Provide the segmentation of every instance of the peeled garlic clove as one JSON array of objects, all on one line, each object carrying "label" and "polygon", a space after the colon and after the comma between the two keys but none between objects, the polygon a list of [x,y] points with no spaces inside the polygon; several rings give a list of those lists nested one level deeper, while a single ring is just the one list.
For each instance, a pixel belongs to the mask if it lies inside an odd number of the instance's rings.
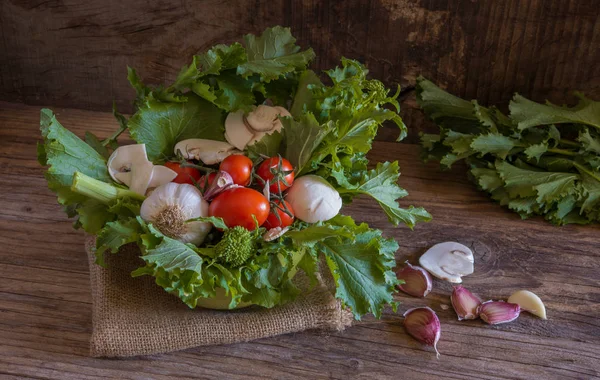
[{"label": "peeled garlic clove", "polygon": [[546,310],[544,305],[542,301],[537,295],[530,291],[524,290],[519,290],[511,295],[508,299],[508,303],[518,304],[522,310],[524,310],[543,319],[547,319],[546,314]]},{"label": "peeled garlic clove", "polygon": [[397,272],[397,278],[404,281],[404,284],[399,285],[398,288],[402,291],[410,295],[417,297],[425,297],[432,289],[432,279],[428,272],[421,267],[412,265],[407,261],[405,267]]},{"label": "peeled garlic clove", "polygon": [[338,191],[323,178],[316,175],[305,175],[295,179],[291,187],[287,191],[285,198],[291,205],[296,218],[308,223],[315,223],[331,219],[337,215],[342,206],[342,200]]},{"label": "peeled garlic clove", "polygon": [[481,303],[481,300],[467,289],[460,285],[454,287],[451,297],[451,302],[454,309],[458,317],[458,320],[472,319],[476,319],[479,315],[478,310]]},{"label": "peeled garlic clove", "polygon": [[441,327],[440,322],[435,312],[430,307],[421,307],[407,310],[404,314],[404,326],[409,335],[410,335],[418,341],[424,344],[434,347],[437,357],[440,355],[437,349],[437,342],[439,341],[441,333]]},{"label": "peeled garlic clove", "polygon": [[511,322],[519,317],[520,313],[520,307],[518,304],[503,302],[505,301],[490,301],[483,302],[479,307],[478,310],[480,318],[487,323],[492,325]]},{"label": "peeled garlic clove", "polygon": [[435,277],[454,283],[462,283],[462,277],[473,273],[474,269],[474,259],[472,251],[467,247],[459,243],[453,242],[443,242],[435,245],[428,250],[419,258],[419,264]]}]

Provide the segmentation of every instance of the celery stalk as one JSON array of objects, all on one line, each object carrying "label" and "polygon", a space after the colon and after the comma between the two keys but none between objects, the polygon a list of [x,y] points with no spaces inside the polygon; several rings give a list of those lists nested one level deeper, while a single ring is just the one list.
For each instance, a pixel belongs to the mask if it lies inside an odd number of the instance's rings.
[{"label": "celery stalk", "polygon": [[143,200],[146,198],[139,194],[129,190],[120,188],[102,181],[97,180],[80,172],[75,172],[74,175],[71,190],[82,195],[95,199],[103,203],[107,204],[119,198],[125,198],[125,197],[133,199]]}]

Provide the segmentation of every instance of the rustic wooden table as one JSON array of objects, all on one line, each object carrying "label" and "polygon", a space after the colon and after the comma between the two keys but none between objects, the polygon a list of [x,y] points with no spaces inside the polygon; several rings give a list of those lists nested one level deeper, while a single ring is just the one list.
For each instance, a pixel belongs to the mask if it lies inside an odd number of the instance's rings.
[{"label": "rustic wooden table", "polygon": [[[380,321],[368,317],[342,333],[326,334],[316,331],[300,333],[240,344],[192,349],[181,352],[122,360],[96,359],[88,357],[88,343],[92,326],[87,262],[83,248],[84,233],[74,230],[56,202],[56,196],[47,189],[42,169],[37,162],[35,145],[39,138],[39,108],[0,102],[0,358],[0,378],[53,378],[57,379],[124,378],[376,378],[410,379],[415,378],[477,379],[504,378],[553,379],[587,379],[600,376],[600,230],[597,226],[554,227],[539,219],[524,221],[491,201],[466,180],[463,167],[442,174],[435,164],[422,164],[418,158],[418,146],[406,144],[377,142],[372,157],[376,160],[399,160],[402,170],[401,184],[411,193],[402,203],[424,206],[434,215],[434,222],[418,225],[414,232],[404,227],[392,228],[371,201],[359,199],[345,211],[381,230],[399,241],[398,262],[415,261],[426,248],[437,242],[455,240],[470,246],[475,254],[475,273],[465,279],[465,285],[485,298],[505,298],[517,289],[532,289],[544,300],[548,311],[548,321],[524,314],[515,322],[492,327],[477,321],[458,322],[452,308],[448,309],[451,285],[435,280],[433,292],[425,299],[396,296],[402,303],[397,314],[388,310]],[[441,321],[440,358],[407,336],[402,327],[401,312],[410,307],[428,305],[437,311]],[[105,137],[116,125],[110,114],[66,109],[55,109],[63,124],[81,136],[86,129]]]}]

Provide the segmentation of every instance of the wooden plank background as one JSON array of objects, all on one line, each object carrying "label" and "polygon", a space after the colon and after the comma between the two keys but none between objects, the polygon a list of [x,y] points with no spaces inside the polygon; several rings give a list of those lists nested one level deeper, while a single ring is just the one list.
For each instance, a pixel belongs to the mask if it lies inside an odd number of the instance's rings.
[{"label": "wooden plank background", "polygon": [[[515,91],[538,100],[549,99],[558,103],[572,101],[571,90],[581,90],[597,100],[600,96],[600,22],[598,0],[302,0],[174,1],[152,0],[13,0],[0,2],[0,100],[109,111],[113,98],[121,109],[128,112],[133,94],[126,80],[126,65],[133,66],[149,83],[161,83],[172,79],[193,54],[221,42],[233,42],[246,33],[259,33],[266,27],[276,25],[290,26],[302,47],[312,46],[318,55],[313,67],[323,69],[334,67],[342,55],[366,62],[374,77],[391,86],[402,84],[408,96],[417,76],[422,74],[462,96],[479,99],[484,103],[507,102]],[[402,114],[414,130],[422,128],[422,115],[408,108]]]},{"label": "wooden plank background", "polygon": [[[519,216],[496,204],[467,180],[464,168],[456,164],[451,171],[440,172],[436,163],[423,164],[418,157],[418,146],[378,141],[370,155],[372,161],[399,160],[402,171],[400,184],[411,193],[400,202],[405,207],[411,204],[425,207],[434,217],[433,222],[420,224],[412,231],[404,226],[396,228],[390,225],[374,201],[361,197],[342,212],[384,231],[384,235],[398,240],[397,261],[417,263],[419,257],[429,246],[442,241],[458,241],[472,248],[475,258],[475,272],[463,280],[465,286],[485,299],[504,299],[517,289],[530,289],[542,298],[548,310],[548,320],[542,320],[525,313],[512,323],[490,326],[480,320],[458,321],[450,305],[451,284],[434,279],[433,290],[424,300],[397,293],[395,300],[402,302],[397,313],[386,309],[381,320],[368,317],[342,333],[303,332],[238,344],[196,348],[174,353],[121,360],[94,359],[88,356],[92,319],[87,258],[83,248],[84,236],[81,231],[74,231],[43,178],[44,169],[36,162],[35,144],[39,139],[39,107],[0,103],[0,284],[0,378],[83,379],[107,378],[130,379],[206,378],[211,379],[297,379],[432,379],[591,379],[600,377],[600,225],[554,227],[540,218],[522,221]],[[441,323],[440,358],[408,336],[402,326],[402,313],[410,307],[431,306],[438,313]],[[86,129],[106,138],[118,125],[109,113],[54,108],[62,124],[81,137]]]}]

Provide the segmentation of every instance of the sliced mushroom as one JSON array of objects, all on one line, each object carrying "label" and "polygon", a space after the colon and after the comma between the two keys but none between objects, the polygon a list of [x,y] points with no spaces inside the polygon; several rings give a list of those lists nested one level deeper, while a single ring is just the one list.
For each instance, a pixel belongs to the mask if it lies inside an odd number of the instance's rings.
[{"label": "sliced mushroom", "polygon": [[226,142],[203,139],[187,139],[181,141],[176,144],[174,149],[176,154],[180,151],[185,159],[195,159],[200,160],[206,164],[210,165],[219,163],[228,156],[235,153],[240,153],[234,146]]},{"label": "sliced mushroom", "polygon": [[174,180],[177,176],[176,172],[170,169],[165,166],[159,165],[154,165],[151,178],[147,188],[154,188],[170,182]]},{"label": "sliced mushroom", "polygon": [[435,245],[428,250],[420,257],[419,262],[426,270],[436,277],[454,283],[462,283],[461,277],[472,274],[474,270],[474,259],[472,251],[467,247],[459,243],[453,242],[443,242]]},{"label": "sliced mushroom", "polygon": [[246,119],[251,128],[256,131],[265,132],[270,131],[274,129],[278,123],[281,124],[278,118],[280,113],[279,107],[273,107],[265,105],[259,105],[255,110],[249,113],[246,117]]},{"label": "sliced mushroom", "polygon": [[240,110],[240,111],[229,113],[225,122],[225,137],[228,142],[240,150],[244,150],[246,146],[254,137],[254,132],[246,124],[244,120],[244,112]]},{"label": "sliced mushroom", "polygon": [[245,115],[242,110],[229,114],[225,122],[225,126],[226,130],[225,134],[226,140],[240,150],[244,150],[247,145],[251,145],[260,140],[266,135],[281,130],[283,126],[279,118],[281,116],[291,116],[289,112],[283,107],[273,107],[265,105],[259,105],[256,109]]},{"label": "sliced mushroom", "polygon": [[110,176],[117,182],[127,185],[131,191],[144,195],[149,187],[155,187],[163,184],[169,182],[176,177],[177,173],[165,167],[155,166],[148,160],[146,152],[145,144],[134,144],[119,147],[113,152],[109,158],[107,165]]}]

